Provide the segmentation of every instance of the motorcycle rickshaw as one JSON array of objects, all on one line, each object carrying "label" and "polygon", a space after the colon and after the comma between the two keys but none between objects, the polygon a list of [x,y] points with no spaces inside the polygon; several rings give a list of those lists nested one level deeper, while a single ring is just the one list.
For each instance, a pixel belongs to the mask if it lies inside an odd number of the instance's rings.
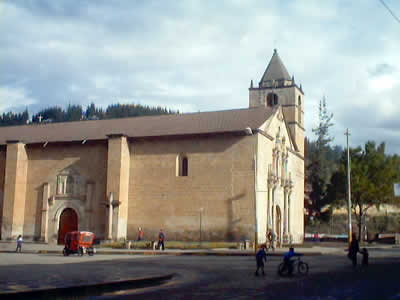
[{"label": "motorcycle rickshaw", "polygon": [[81,256],[86,252],[91,257],[95,252],[95,248],[94,250],[93,245],[95,238],[95,234],[91,232],[83,231],[74,231],[66,233],[65,238],[65,246],[63,250],[63,256],[67,256],[70,254],[77,254]]}]

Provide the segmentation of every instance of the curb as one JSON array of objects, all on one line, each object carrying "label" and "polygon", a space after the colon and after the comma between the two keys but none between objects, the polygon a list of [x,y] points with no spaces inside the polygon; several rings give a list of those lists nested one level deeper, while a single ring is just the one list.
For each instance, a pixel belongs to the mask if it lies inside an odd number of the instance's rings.
[{"label": "curb", "polygon": [[21,291],[5,292],[0,292],[1,299],[62,299],[65,297],[69,299],[73,296],[77,297],[100,296],[105,293],[109,293],[117,291],[159,285],[172,278],[177,274],[171,273],[166,275],[149,277],[145,277],[126,280],[112,281],[86,285],[78,285],[65,287],[49,288]]},{"label": "curb", "polygon": [[[140,255],[149,256],[160,255],[183,256],[252,256],[256,254],[252,252],[243,252],[245,253],[235,252],[230,253],[228,252],[180,252],[158,251],[123,251],[117,252],[112,250],[108,251],[97,250],[95,256],[96,254],[109,255]],[[38,250],[34,251],[30,250],[27,250],[20,253],[23,254],[58,254],[63,255],[62,251],[56,250]],[[273,256],[280,257],[284,256],[285,252],[272,252],[267,252],[267,256]],[[316,256],[323,255],[323,252],[305,252],[303,256]],[[14,251],[0,250],[0,253],[17,253]]]}]

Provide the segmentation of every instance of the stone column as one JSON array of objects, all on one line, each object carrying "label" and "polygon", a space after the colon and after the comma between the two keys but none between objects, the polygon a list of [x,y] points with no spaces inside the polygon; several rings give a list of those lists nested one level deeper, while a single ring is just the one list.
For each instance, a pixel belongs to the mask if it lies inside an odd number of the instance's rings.
[{"label": "stone column", "polygon": [[288,235],[288,192],[289,191],[285,190],[284,195],[284,227],[284,234]]},{"label": "stone column", "polygon": [[3,210],[2,229],[2,239],[15,239],[19,234],[23,234],[24,219],[25,213],[26,188],[27,180],[28,159],[25,144],[18,141],[7,141],[6,165],[5,174]]},{"label": "stone column", "polygon": [[108,199],[106,207],[107,209],[108,216],[107,223],[106,236],[107,240],[112,240],[112,236],[113,230],[112,231],[113,225],[113,205],[112,203],[113,199],[113,195],[111,192],[110,195]]},{"label": "stone column", "polygon": [[285,243],[289,243],[288,225],[288,192],[287,188],[285,188],[284,193],[284,227],[283,242]]},{"label": "stone column", "polygon": [[50,186],[48,183],[44,183],[43,188],[42,204],[41,223],[41,229],[40,240],[44,242],[48,243],[48,217],[49,203],[48,203],[50,195]]},{"label": "stone column", "polygon": [[112,237],[114,240],[125,239],[127,235],[128,207],[129,205],[128,200],[129,182],[130,160],[129,142],[128,142],[127,137],[121,134],[108,135],[108,151],[107,174],[107,195],[113,193],[113,199],[112,203],[115,208],[114,230],[114,233]]},{"label": "stone column", "polygon": [[271,210],[271,229],[272,229],[274,233],[276,233],[275,226],[275,217],[274,206],[275,198],[274,200],[275,196],[275,189],[272,189],[272,197],[271,208],[270,206]]},{"label": "stone column", "polygon": [[290,242],[292,241],[291,226],[291,196],[292,192],[290,191],[288,195],[288,233]]},{"label": "stone column", "polygon": [[267,211],[267,229],[270,228],[272,228],[272,218],[271,213],[272,195],[272,189],[269,185],[268,190],[268,194]]}]

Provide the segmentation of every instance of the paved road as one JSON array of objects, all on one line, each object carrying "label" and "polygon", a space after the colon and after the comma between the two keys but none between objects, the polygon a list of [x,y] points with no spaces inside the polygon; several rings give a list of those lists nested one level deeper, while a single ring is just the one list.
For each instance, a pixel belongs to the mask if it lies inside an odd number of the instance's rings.
[{"label": "paved road", "polygon": [[387,249],[383,250],[371,250],[371,264],[367,270],[353,271],[345,254],[304,257],[304,261],[310,264],[310,275],[305,277],[296,275],[292,278],[281,278],[277,276],[276,269],[282,258],[278,257],[270,257],[266,265],[267,277],[254,277],[255,265],[253,257],[175,256],[156,256],[100,255],[79,257],[77,256],[63,257],[59,255],[0,253],[0,291],[9,290],[34,289],[46,287],[61,287],[99,282],[119,280],[171,273],[177,273],[173,280],[161,286],[114,293],[92,298],[105,299],[173,299],[256,299],[260,298],[275,299],[388,299],[400,299],[400,286],[397,281],[400,271],[400,249]]},{"label": "paved road", "polygon": [[[266,269],[268,275],[264,278],[254,278],[254,259],[244,257],[236,258],[200,258],[195,261],[179,261],[186,270],[191,266],[195,275],[188,280],[180,279],[179,286],[168,286],[161,288],[151,288],[141,291],[133,291],[100,298],[104,299],[132,299],[132,295],[137,299],[204,299],[208,298],[217,299],[297,299],[305,300],[328,299],[400,299],[400,287],[398,279],[400,272],[400,251],[389,251],[384,258],[380,251],[371,251],[371,258],[373,262],[367,270],[358,269],[354,272],[346,255],[336,256],[330,255],[303,258],[310,264],[310,273],[307,277],[297,275],[292,278],[280,278],[276,273],[277,266],[281,262],[281,258],[273,258],[268,261]],[[179,263],[173,258],[164,261],[164,265],[174,265]]]},{"label": "paved road", "polygon": [[73,286],[87,285],[113,281],[128,280],[134,278],[139,278],[166,275],[168,273],[155,267],[146,267],[153,265],[154,256],[149,256],[107,255],[96,255],[91,257],[87,256],[80,257],[73,255],[67,257],[57,254],[32,254],[0,253],[0,292],[9,292],[33,290],[48,288],[63,288]]}]

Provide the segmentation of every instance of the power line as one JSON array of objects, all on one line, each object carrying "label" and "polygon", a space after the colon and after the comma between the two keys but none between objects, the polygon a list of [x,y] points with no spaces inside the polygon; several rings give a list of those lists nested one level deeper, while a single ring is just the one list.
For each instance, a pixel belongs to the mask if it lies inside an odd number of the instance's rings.
[{"label": "power line", "polygon": [[382,4],[389,12],[398,23],[400,23],[400,20],[394,13],[386,4],[383,0],[379,0]]}]

